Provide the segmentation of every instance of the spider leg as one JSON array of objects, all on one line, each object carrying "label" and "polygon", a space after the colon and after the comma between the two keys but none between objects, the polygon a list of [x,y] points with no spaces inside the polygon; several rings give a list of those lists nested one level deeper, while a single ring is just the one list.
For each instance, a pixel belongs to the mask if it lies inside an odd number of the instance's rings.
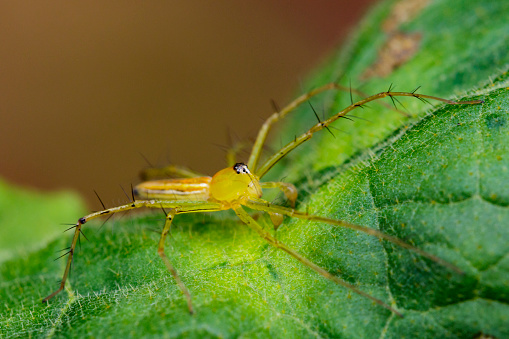
[{"label": "spider leg", "polygon": [[255,231],[266,241],[271,245],[286,252],[304,265],[310,268],[327,279],[360,295],[371,300],[377,304],[387,309],[400,317],[404,317],[402,314],[381,300],[372,296],[353,285],[333,275],[321,267],[315,264],[297,252],[273,237],[270,233],[265,230],[240,206],[233,208],[238,217],[246,224]]},{"label": "spider leg", "polygon": [[[367,95],[361,91],[344,86],[334,82],[323,85],[303,94],[294,100],[281,110],[275,109],[276,110],[264,123],[259,131],[251,152],[247,165],[253,171],[255,171],[267,137],[272,125],[284,118],[289,113],[294,110],[303,103],[310,100],[313,97],[323,92],[330,90],[336,90],[350,93],[354,93],[360,96],[366,97]],[[398,110],[395,110],[404,115],[409,116],[405,113]],[[392,109],[392,107],[384,103],[381,104]]]},{"label": "spider leg", "polygon": [[182,292],[186,298],[189,311],[190,315],[194,313],[191,297],[189,291],[181,280],[176,270],[164,252],[164,248],[165,242],[166,237],[170,231],[171,226],[173,218],[176,213],[174,209],[166,212],[166,219],[164,227],[158,245],[158,249],[157,251],[159,255],[177,283]]},{"label": "spider leg", "polygon": [[[137,200],[127,204],[102,210],[102,211],[95,212],[80,218],[76,224],[74,233],[71,245],[67,254],[69,254],[62,280],[58,289],[54,292],[42,300],[43,304],[52,298],[64,289],[67,280],[74,255],[74,251],[78,241],[82,226],[89,221],[104,216],[110,216],[116,213],[144,207],[149,208],[168,208],[173,210],[175,214],[180,213],[211,212],[223,210],[225,209],[221,204],[213,202],[201,201],[182,201],[160,200]],[[168,231],[171,224],[168,224]],[[188,305],[190,301],[188,297]],[[193,311],[191,307],[189,311]]]},{"label": "spider leg", "polygon": [[409,244],[398,238],[368,227],[350,223],[345,221],[326,218],[297,211],[297,210],[271,204],[268,202],[261,199],[256,200],[248,200],[244,205],[255,210],[260,210],[269,213],[276,213],[301,219],[326,223],[332,225],[351,229],[388,241],[406,249],[410,250],[437,263],[454,271],[459,274],[465,274],[462,270],[456,266],[432,254]]},{"label": "spider leg", "polygon": [[312,90],[298,97],[285,107],[269,116],[262,126],[259,131],[251,152],[247,165],[253,172],[256,168],[268,134],[273,124],[284,118],[285,116],[296,108],[303,103],[307,101],[314,96],[325,91],[330,90],[335,88],[336,84],[334,83],[330,83]]},{"label": "spider leg", "polygon": [[[328,119],[317,123],[306,132],[299,136],[298,136],[265,161],[260,167],[255,169],[253,166],[249,166],[256,174],[260,179],[278,162],[285,156],[300,145],[311,138],[313,134],[329,126],[333,122],[346,116],[349,112],[370,102],[378,100],[387,97],[393,98],[402,96],[413,97],[419,99],[430,99],[440,101],[451,105],[470,104],[478,104],[483,102],[482,100],[478,100],[458,102],[441,98],[420,94],[413,92],[392,92],[389,91],[376,94],[352,104]],[[265,127],[270,118],[261,128],[260,133],[263,133]],[[253,154],[258,153],[253,147]]]},{"label": "spider leg", "polygon": [[189,178],[205,176],[183,166],[171,165],[167,166],[158,168],[159,167],[150,167],[145,169],[140,172],[139,176],[142,181],[147,181],[160,178]]},{"label": "spider leg", "polygon": [[67,278],[68,277],[73,258],[75,248],[80,234],[81,228],[84,222],[81,220],[84,218],[80,218],[75,227],[75,231],[73,237],[71,245],[68,252],[65,254],[68,254],[67,262],[62,280],[61,280],[59,288],[54,292],[42,300],[43,304],[46,302],[64,289]]}]

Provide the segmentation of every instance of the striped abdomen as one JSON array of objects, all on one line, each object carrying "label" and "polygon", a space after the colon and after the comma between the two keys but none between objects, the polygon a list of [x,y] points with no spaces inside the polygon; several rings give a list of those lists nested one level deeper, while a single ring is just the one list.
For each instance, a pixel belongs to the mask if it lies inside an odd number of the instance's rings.
[{"label": "striped abdomen", "polygon": [[137,197],[143,199],[181,200],[206,201],[209,197],[209,190],[211,177],[195,177],[197,178],[175,179],[158,180],[143,182],[134,187],[134,192]]}]

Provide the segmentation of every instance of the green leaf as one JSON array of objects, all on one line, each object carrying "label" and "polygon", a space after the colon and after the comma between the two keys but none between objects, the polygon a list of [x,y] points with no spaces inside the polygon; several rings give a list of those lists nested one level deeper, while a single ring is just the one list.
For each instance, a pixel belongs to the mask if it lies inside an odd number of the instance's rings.
[{"label": "green leaf", "polygon": [[[39,301],[56,289],[66,262],[53,260],[56,251],[69,245],[70,237],[59,237],[45,247],[4,261],[1,265],[0,322],[2,336],[64,336],[269,337],[473,337],[480,334],[509,337],[509,233],[507,209],[509,202],[509,119],[508,76],[499,72],[509,61],[507,33],[509,26],[504,14],[509,10],[507,1],[462,1],[444,0],[430,3],[410,22],[401,25],[400,30],[422,33],[421,43],[414,56],[386,77],[370,79],[362,91],[373,93],[386,90],[392,81],[400,91],[424,85],[423,93],[447,97],[470,91],[465,100],[482,98],[485,104],[472,106],[442,106],[430,113],[416,99],[405,100],[409,112],[419,117],[410,120],[377,104],[352,114],[367,120],[338,121],[334,127],[349,132],[319,133],[275,168],[271,178],[295,181],[300,189],[299,208],[317,214],[365,225],[399,237],[460,267],[466,274],[459,275],[413,253],[361,233],[322,224],[286,219],[276,237],[329,271],[400,310],[406,316],[401,319],[367,299],[325,280],[281,251],[272,248],[230,213],[182,215],[176,218],[166,251],[192,295],[196,314],[190,317],[182,294],[156,253],[159,236],[150,229],[160,230],[164,222],[163,211],[114,220],[102,228],[85,226],[84,230],[90,241],[83,241],[76,255],[68,289],[43,306]],[[378,49],[387,37],[379,28],[393,9],[394,2],[383,3],[370,14],[346,50],[335,56],[310,81],[310,86],[324,84],[349,71],[354,87],[361,75],[376,61]],[[288,141],[317,121],[308,108],[292,114],[281,134]],[[348,94],[330,93],[314,100],[312,104],[323,103],[329,115],[350,103]],[[258,214],[258,221],[270,229],[268,217]],[[27,232],[37,224],[24,222]]]},{"label": "green leaf", "polygon": [[85,210],[81,201],[77,195],[69,192],[60,192],[49,194],[44,194],[27,189],[15,188],[0,179],[0,263],[14,257],[22,255],[37,248],[44,247],[57,236],[61,234],[61,230],[55,222],[60,218],[74,218],[78,214],[83,213]]}]

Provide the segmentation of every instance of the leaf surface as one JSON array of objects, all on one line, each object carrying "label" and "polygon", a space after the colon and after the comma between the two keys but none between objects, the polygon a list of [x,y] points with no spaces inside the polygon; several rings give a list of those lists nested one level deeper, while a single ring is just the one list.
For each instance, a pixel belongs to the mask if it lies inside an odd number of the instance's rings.
[{"label": "leaf surface", "polygon": [[[39,302],[56,288],[66,262],[54,260],[56,251],[69,245],[70,237],[59,237],[41,249],[3,261],[0,267],[1,289],[0,327],[2,336],[183,337],[473,337],[481,333],[501,338],[509,336],[509,229],[508,225],[509,183],[509,107],[507,74],[501,72],[509,61],[506,17],[509,4],[504,1],[472,1],[444,0],[429,3],[412,21],[399,25],[401,30],[423,34],[414,56],[385,77],[371,78],[362,90],[371,94],[386,90],[393,81],[401,91],[424,85],[423,93],[447,97],[467,93],[466,100],[481,98],[486,103],[474,106],[440,105],[438,109],[427,113],[425,105],[409,98],[404,103],[414,118],[409,119],[376,103],[353,114],[365,120],[335,122],[334,137],[322,132],[282,161],[271,177],[295,182],[300,189],[299,208],[320,215],[365,225],[399,237],[460,267],[466,274],[459,275],[413,253],[364,234],[324,224],[286,220],[276,237],[324,268],[400,310],[405,316],[402,320],[374,303],[326,280],[282,252],[269,246],[230,213],[183,215],[176,218],[166,252],[192,294],[196,315],[189,316],[184,297],[156,253],[159,236],[150,230],[161,230],[165,220],[162,211],[114,220],[102,228],[85,226],[84,230],[88,238],[77,251],[68,288],[45,306]],[[355,84],[374,61],[387,36],[379,28],[394,9],[394,2],[383,2],[367,18],[346,50],[334,56],[309,81],[310,87],[327,83],[348,72]],[[291,115],[280,135],[288,141],[317,121],[308,108]],[[350,103],[349,94],[330,93],[312,101],[323,104],[327,117]],[[254,212],[259,222],[270,228],[268,217]],[[34,223],[19,221],[25,227]]]}]

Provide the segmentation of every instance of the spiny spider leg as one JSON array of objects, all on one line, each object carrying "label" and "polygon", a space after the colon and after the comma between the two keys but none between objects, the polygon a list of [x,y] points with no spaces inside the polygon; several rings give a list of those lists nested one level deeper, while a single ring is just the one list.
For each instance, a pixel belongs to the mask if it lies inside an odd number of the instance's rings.
[{"label": "spiny spider leg", "polygon": [[294,209],[272,204],[261,199],[249,199],[244,205],[248,207],[257,210],[284,215],[301,219],[326,223],[332,225],[351,229],[362,232],[367,234],[393,243],[401,247],[412,251],[437,263],[459,274],[464,274],[464,272],[456,266],[434,255],[409,244],[398,238],[368,227],[350,223],[345,221],[322,217],[301,212]]},{"label": "spiny spider leg", "polygon": [[[482,103],[482,100],[478,100],[458,102],[437,97],[409,92],[383,92],[370,96],[351,105],[324,121],[319,122],[307,131],[290,142],[269,158],[258,168],[253,170],[260,179],[278,162],[285,156],[300,145],[311,138],[313,134],[329,126],[333,122],[345,116],[351,111],[369,102],[381,99],[387,97],[399,97],[397,96],[414,97],[420,99],[431,99],[447,103],[452,105],[471,104],[477,104]],[[259,159],[259,154],[252,154],[252,158]],[[253,148],[253,153],[257,153],[259,152],[258,148]]]},{"label": "spiny spider leg", "polygon": [[[275,112],[268,118],[266,120],[260,129],[258,133],[249,158],[247,165],[251,170],[255,171],[259,161],[259,159],[268,135],[272,126],[277,122],[284,118],[288,114],[302,104],[308,101],[313,97],[328,90],[337,90],[352,93],[366,97],[367,95],[361,91],[344,86],[337,83],[328,83],[328,84],[315,88],[308,92],[303,94],[294,100],[281,110]],[[396,109],[397,112],[406,116],[410,116],[409,115]],[[382,103],[381,104],[392,109],[389,105]]]},{"label": "spiny spider leg", "polygon": [[265,230],[240,206],[234,209],[235,212],[240,219],[252,229],[258,233],[261,237],[271,245],[289,254],[303,264],[329,280],[375,302],[379,305],[387,309],[400,317],[404,316],[399,312],[381,300],[372,296],[353,285],[333,275],[321,267],[315,264],[297,252],[275,238],[270,233]]},{"label": "spiny spider leg", "polygon": [[169,259],[166,255],[164,251],[165,240],[170,230],[173,218],[177,213],[174,209],[169,210],[171,211],[165,212],[166,218],[165,225],[161,234],[161,237],[158,244],[158,253],[159,255],[177,283],[182,292],[186,298],[189,312],[193,315],[194,311],[192,304],[191,296],[188,289],[181,280],[177,272],[177,271],[171,263]]},{"label": "spiny spider leg", "polygon": [[169,231],[173,217],[175,214],[202,212],[211,212],[220,211],[225,209],[220,203],[205,201],[176,201],[154,200],[137,200],[128,204],[115,207],[92,213],[79,219],[76,225],[74,234],[68,254],[69,254],[62,280],[58,289],[54,292],[42,300],[43,304],[64,289],[69,273],[75,250],[82,226],[89,221],[107,215],[139,208],[167,208],[171,210],[166,219],[165,226],[162,233],[158,248],[158,253],[177,282],[182,292],[186,297],[189,310],[192,314],[193,310],[189,292],[180,279],[176,271],[164,254],[164,240]]},{"label": "spiny spider leg", "polygon": [[[284,118],[289,113],[302,104],[308,101],[313,97],[323,92],[330,90],[335,90],[352,93],[366,97],[367,94],[359,90],[348,87],[335,83],[329,83],[303,94],[294,100],[284,108],[273,113],[264,123],[259,131],[248,160],[248,167],[252,169],[256,167],[262,152],[267,137],[272,125]],[[161,168],[151,167],[140,172],[140,179],[144,181],[160,178],[186,178],[199,177],[203,175],[185,167],[174,165],[169,165]],[[238,153],[242,151],[247,145],[244,143],[238,143],[227,150],[226,156],[227,166],[232,166],[237,162],[236,158]],[[393,110],[392,106],[382,102],[381,105]],[[408,117],[409,115],[396,109],[397,112]]]}]

